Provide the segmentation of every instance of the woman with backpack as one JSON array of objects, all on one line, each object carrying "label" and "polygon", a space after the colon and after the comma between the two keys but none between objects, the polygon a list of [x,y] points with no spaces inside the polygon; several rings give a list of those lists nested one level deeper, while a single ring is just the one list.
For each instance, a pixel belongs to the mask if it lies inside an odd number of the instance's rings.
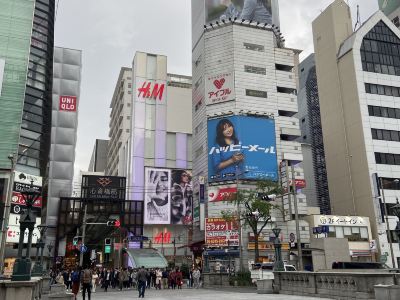
[{"label": "woman with backpack", "polygon": [[80,286],[81,274],[80,270],[77,268],[76,267],[72,273],[71,277],[72,283],[72,292],[74,295],[74,299],[77,299],[77,295],[79,291]]}]

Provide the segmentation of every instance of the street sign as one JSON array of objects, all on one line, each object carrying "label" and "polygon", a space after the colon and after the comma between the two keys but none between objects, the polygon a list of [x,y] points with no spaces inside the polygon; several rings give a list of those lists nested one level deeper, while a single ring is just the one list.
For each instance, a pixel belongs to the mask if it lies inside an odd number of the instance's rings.
[{"label": "street sign", "polygon": [[329,226],[324,225],[324,226],[313,227],[313,234],[318,234],[329,233]]},{"label": "street sign", "polygon": [[105,249],[104,253],[106,254],[110,254],[111,252],[111,245],[105,245]]},{"label": "street sign", "polygon": [[80,252],[84,253],[87,252],[87,248],[83,243],[80,248]]},{"label": "street sign", "polygon": [[150,239],[146,236],[130,236],[129,239],[131,242],[136,242],[147,241]]}]

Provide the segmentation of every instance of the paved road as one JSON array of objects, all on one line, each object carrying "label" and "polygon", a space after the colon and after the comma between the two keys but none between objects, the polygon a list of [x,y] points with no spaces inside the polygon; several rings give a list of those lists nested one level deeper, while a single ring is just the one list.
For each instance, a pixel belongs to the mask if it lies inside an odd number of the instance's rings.
[{"label": "paved road", "polygon": [[[244,290],[214,290],[202,289],[164,290],[157,290],[151,289],[146,291],[145,298],[157,300],[177,300],[175,299],[184,300],[202,300],[206,299],[219,300],[247,300],[249,299],[256,300],[309,300],[309,297],[305,297],[282,295],[262,295],[256,294],[255,289],[254,291]],[[130,300],[139,296],[136,290],[121,291],[116,291],[112,289],[106,293],[100,291],[92,294],[91,300]],[[79,295],[78,299],[81,300],[83,296]],[[320,298],[312,298],[314,300],[316,300]]]}]

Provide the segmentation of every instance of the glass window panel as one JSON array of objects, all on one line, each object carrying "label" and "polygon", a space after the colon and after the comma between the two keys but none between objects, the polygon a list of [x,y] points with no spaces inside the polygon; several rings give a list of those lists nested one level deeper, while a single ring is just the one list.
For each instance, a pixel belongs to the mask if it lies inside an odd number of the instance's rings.
[{"label": "glass window panel", "polygon": [[359,227],[351,227],[351,232],[354,233],[360,233],[360,231]]},{"label": "glass window panel", "polygon": [[391,135],[391,141],[399,141],[399,132],[395,131],[390,131]]},{"label": "glass window panel", "polygon": [[389,86],[384,86],[385,91],[385,95],[388,96],[392,96],[392,88]]},{"label": "glass window panel", "polygon": [[147,130],[145,130],[145,149],[144,154],[145,158],[154,158],[155,156],[155,131]]},{"label": "glass window panel", "polygon": [[343,227],[338,226],[334,229],[336,229],[336,238],[344,238],[344,234]]},{"label": "glass window panel", "polygon": [[360,227],[360,234],[361,238],[366,239],[368,239],[369,238],[368,231],[367,227]]},{"label": "glass window panel", "polygon": [[393,108],[388,108],[388,114],[389,118],[395,118],[395,109]]},{"label": "glass window panel", "polygon": [[157,56],[153,55],[147,55],[147,78],[152,79],[156,79],[157,77]]},{"label": "glass window panel", "polygon": [[378,85],[377,88],[379,96],[380,95],[384,95],[385,93],[384,87],[382,85]]},{"label": "glass window panel", "polygon": [[393,165],[395,164],[394,159],[394,155],[392,154],[386,154],[386,164]]},{"label": "glass window panel", "polygon": [[167,159],[170,160],[176,160],[176,134],[174,133],[167,133],[166,137]]},{"label": "glass window panel", "polygon": [[378,129],[376,130],[377,134],[377,139],[379,140],[383,140],[383,130]]},{"label": "glass window panel", "polygon": [[381,116],[387,118],[389,116],[388,113],[388,108],[384,107],[382,107],[380,108],[381,114]]},{"label": "glass window panel", "polygon": [[146,102],[146,109],[145,107],[146,112],[145,123],[145,129],[150,130],[155,130],[156,126],[156,105],[147,104]]},{"label": "glass window panel", "polygon": [[373,84],[371,84],[371,93],[373,94],[377,94],[378,93],[377,90],[377,85]]},{"label": "glass window panel", "polygon": [[374,139],[378,139],[377,130],[375,129],[371,129],[372,137]]},{"label": "glass window panel", "polygon": [[344,227],[343,226],[343,231],[345,236],[350,236],[351,234],[351,227],[346,227],[348,226]]}]

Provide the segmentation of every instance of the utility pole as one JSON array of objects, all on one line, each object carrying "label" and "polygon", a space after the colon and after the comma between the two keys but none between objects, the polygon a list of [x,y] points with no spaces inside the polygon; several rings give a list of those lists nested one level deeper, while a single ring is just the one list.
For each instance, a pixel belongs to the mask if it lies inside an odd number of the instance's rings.
[{"label": "utility pole", "polygon": [[303,269],[303,264],[302,257],[303,257],[302,253],[301,242],[300,229],[299,222],[298,207],[297,198],[296,194],[297,194],[296,188],[295,177],[295,171],[293,163],[291,166],[292,178],[293,197],[295,213],[296,230],[297,240],[298,255],[299,269],[301,272]]},{"label": "utility pole", "polygon": [[[87,203],[85,203],[83,222],[82,237],[82,245],[84,245],[85,241],[86,226],[87,212]],[[80,251],[80,261],[79,266],[81,266],[82,268],[83,262],[83,253],[84,252]],[[79,250],[81,250],[80,248]]]},{"label": "utility pole", "polygon": [[7,195],[4,208],[3,217],[0,235],[1,235],[0,242],[0,277],[4,273],[5,257],[5,252],[7,233],[10,215],[11,205],[12,200],[13,190],[15,172],[15,157],[12,153],[8,157],[11,163],[10,176],[8,182]]},{"label": "utility pole", "polygon": [[242,254],[243,256],[242,249],[242,233],[241,214],[241,207],[239,202],[237,198],[238,196],[239,186],[239,182],[238,165],[236,165],[236,173],[235,171],[236,179],[236,190],[237,188],[236,195],[237,206],[238,216],[239,226],[238,230],[239,248],[239,268],[240,272],[243,272],[243,259]]}]

